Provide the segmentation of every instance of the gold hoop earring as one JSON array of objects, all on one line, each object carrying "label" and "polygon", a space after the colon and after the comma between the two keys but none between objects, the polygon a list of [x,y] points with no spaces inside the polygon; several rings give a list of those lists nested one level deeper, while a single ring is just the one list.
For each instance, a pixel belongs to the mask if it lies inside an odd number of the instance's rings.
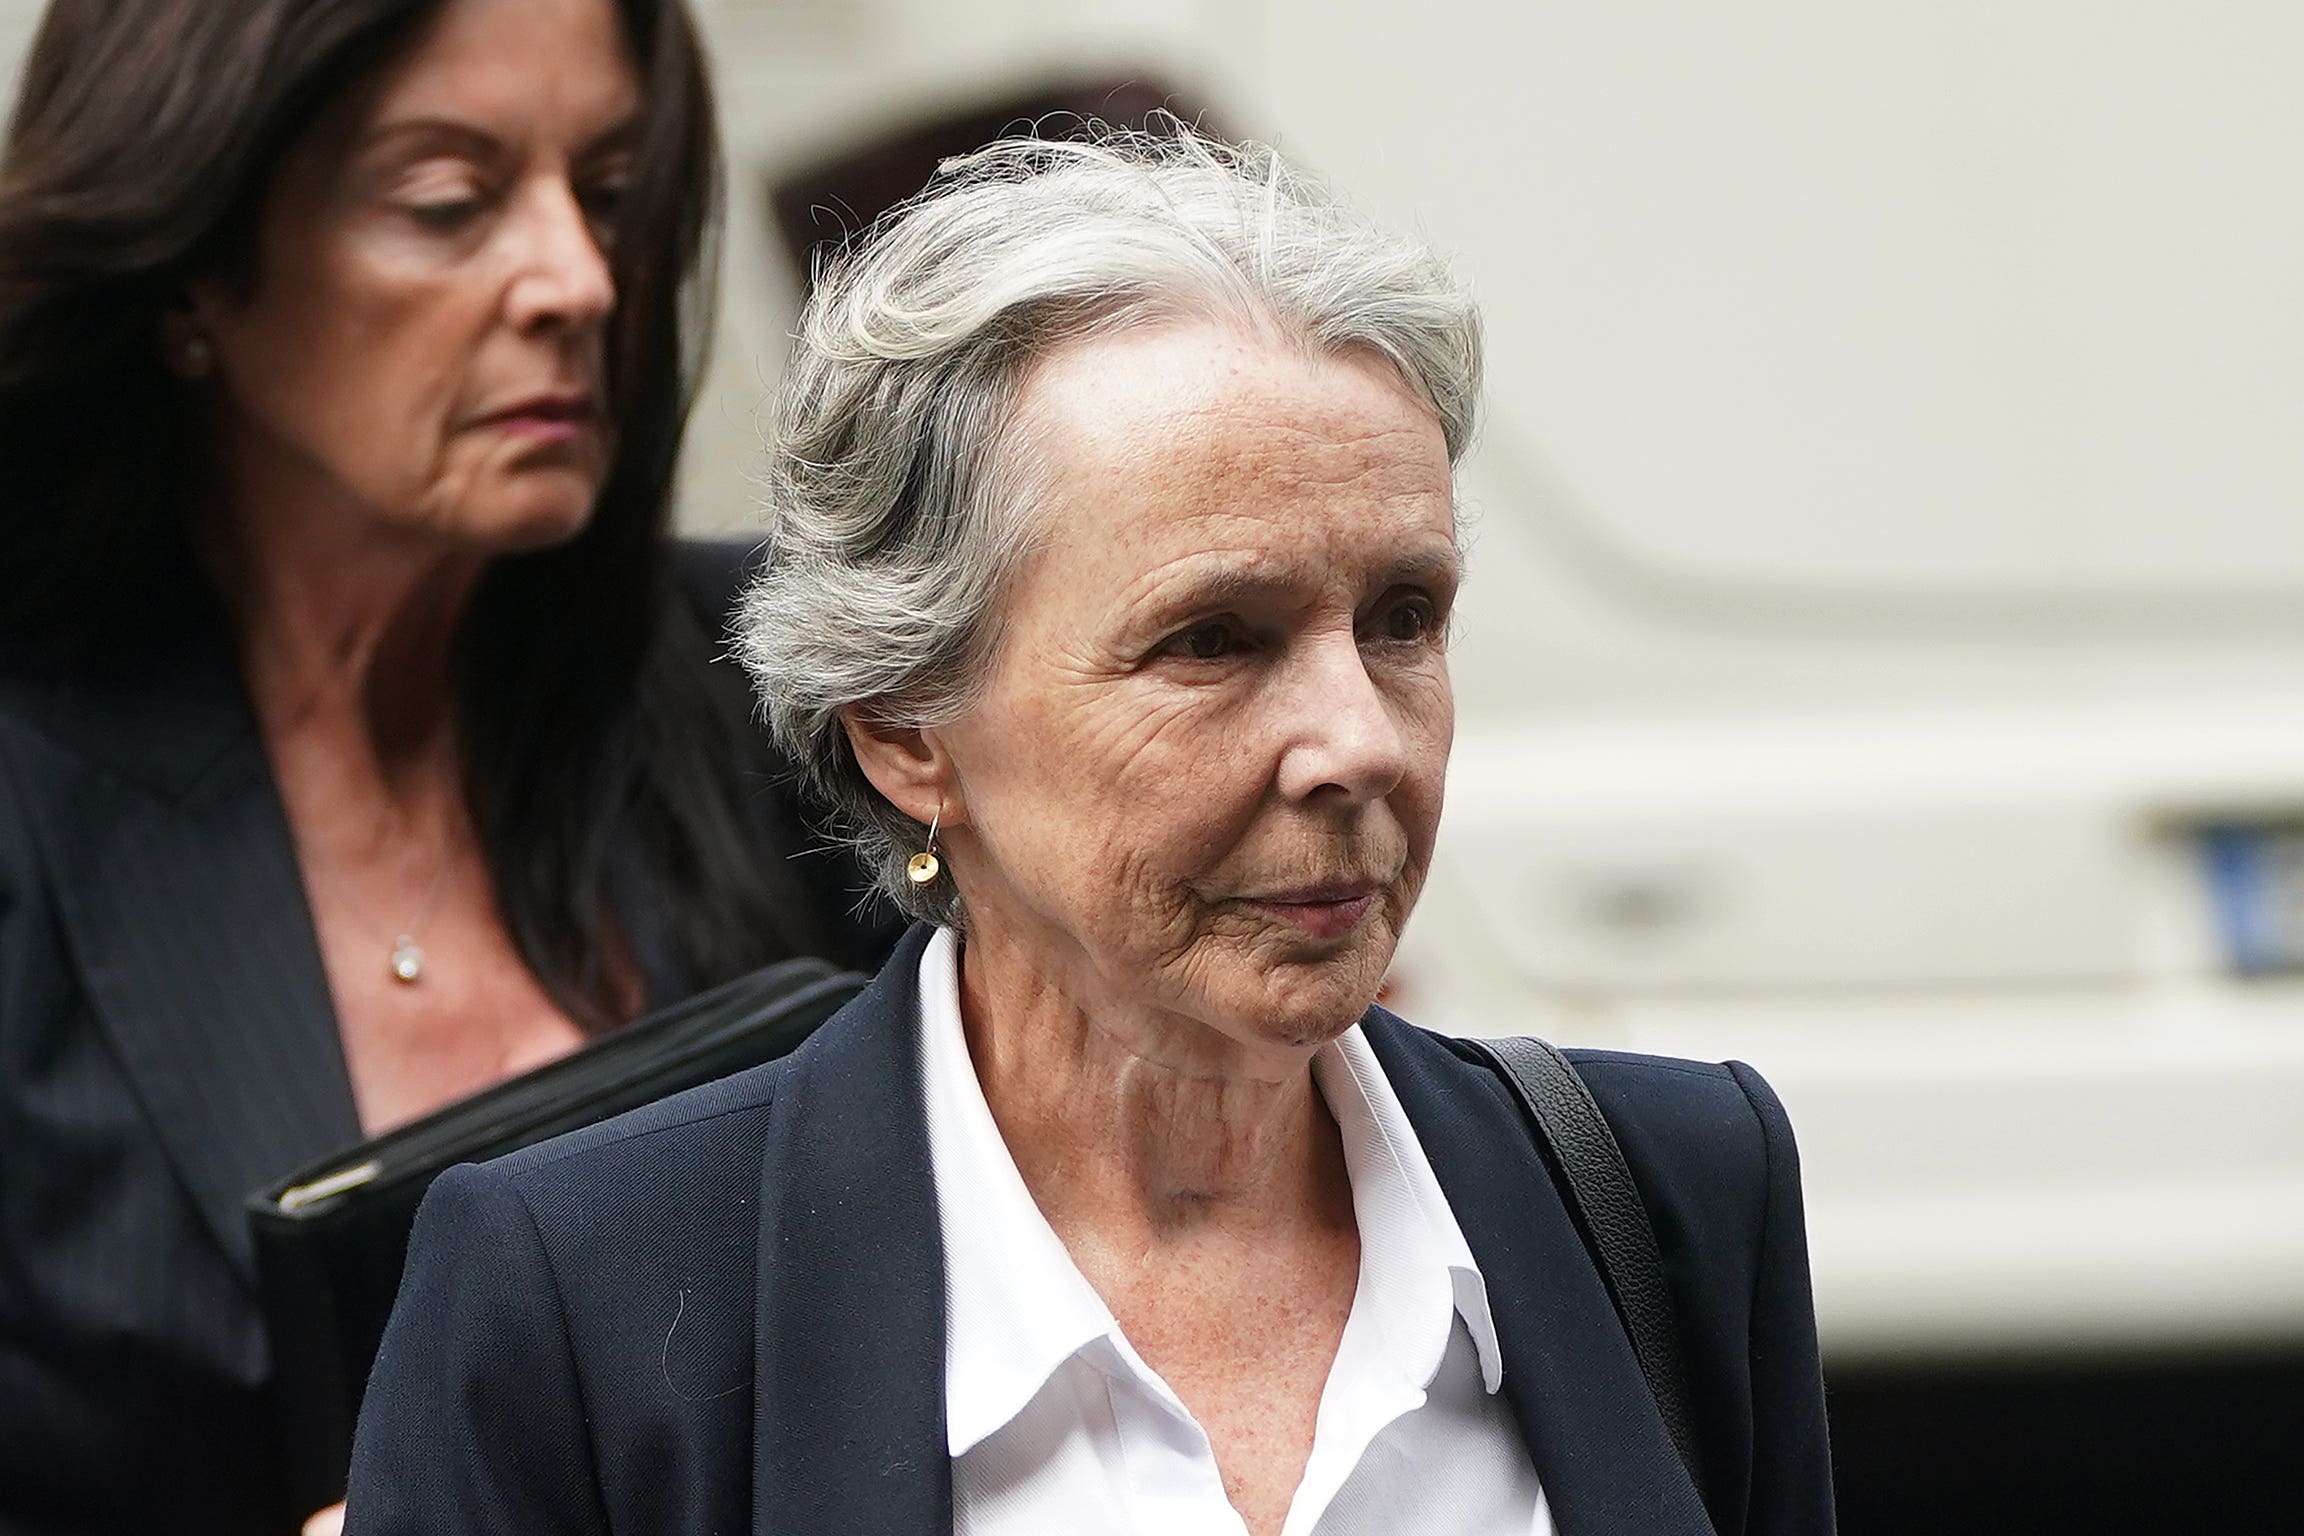
[{"label": "gold hoop earring", "polygon": [[941,871],[941,862],[935,851],[935,835],[940,821],[941,807],[940,803],[928,830],[925,849],[911,857],[906,868],[907,877],[914,885],[924,885],[935,880]]}]

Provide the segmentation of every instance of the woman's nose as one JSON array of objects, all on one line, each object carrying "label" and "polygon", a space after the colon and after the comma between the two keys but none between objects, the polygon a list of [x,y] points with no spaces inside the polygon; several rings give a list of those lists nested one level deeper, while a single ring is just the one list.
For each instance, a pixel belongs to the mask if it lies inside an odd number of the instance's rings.
[{"label": "woman's nose", "polygon": [[1346,634],[1308,648],[1304,674],[1291,690],[1290,741],[1280,762],[1280,789],[1293,800],[1338,795],[1356,802],[1380,800],[1399,784],[1407,769],[1408,745],[1395,705],[1369,670],[1367,660],[1355,638]]},{"label": "woman's nose", "polygon": [[614,278],[593,221],[571,187],[556,185],[539,189],[521,226],[524,238],[519,268],[509,295],[513,322],[523,330],[540,327],[568,328],[596,324],[610,312],[615,302]]}]

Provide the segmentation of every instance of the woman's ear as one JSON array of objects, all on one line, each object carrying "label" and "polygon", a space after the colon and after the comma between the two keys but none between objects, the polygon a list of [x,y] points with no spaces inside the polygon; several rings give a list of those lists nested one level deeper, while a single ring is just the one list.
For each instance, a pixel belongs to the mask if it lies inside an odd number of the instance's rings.
[{"label": "woman's ear", "polygon": [[893,725],[873,719],[860,705],[842,708],[840,718],[859,766],[874,788],[901,812],[924,824],[940,814],[942,825],[953,826],[964,820],[964,802],[948,751],[939,733],[931,729]]}]

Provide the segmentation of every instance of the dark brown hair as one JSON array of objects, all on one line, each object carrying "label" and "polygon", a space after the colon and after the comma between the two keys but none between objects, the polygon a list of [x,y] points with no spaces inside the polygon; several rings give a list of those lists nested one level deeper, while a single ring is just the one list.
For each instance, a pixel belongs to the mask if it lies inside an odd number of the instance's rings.
[{"label": "dark brown hair", "polygon": [[[0,173],[0,635],[24,654],[97,650],[209,600],[183,532],[187,512],[204,493],[191,400],[159,362],[159,318],[193,275],[247,270],[259,212],[283,155],[320,113],[410,46],[443,0],[52,0],[28,59]],[[623,828],[649,849],[692,980],[706,982],[789,951],[772,899],[748,861],[740,746],[701,664],[717,642],[680,596],[672,566],[668,513],[678,447],[708,331],[721,180],[719,149],[700,48],[682,0],[615,0],[641,77],[646,126],[613,248],[618,301],[608,336],[608,384],[620,445],[589,525],[564,547],[496,561],[476,593],[458,642],[457,683],[469,797],[509,929],[540,981],[577,1019],[599,1025],[617,1014],[608,850]]]}]

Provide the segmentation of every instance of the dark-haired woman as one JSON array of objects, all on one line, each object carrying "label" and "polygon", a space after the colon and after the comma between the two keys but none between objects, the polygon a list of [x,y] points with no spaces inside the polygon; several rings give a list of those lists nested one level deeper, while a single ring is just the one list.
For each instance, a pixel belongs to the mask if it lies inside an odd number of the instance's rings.
[{"label": "dark-haired woman", "polygon": [[742,681],[714,659],[736,572],[726,553],[677,549],[665,531],[669,490],[702,320],[718,165],[710,104],[690,21],[670,0],[54,0],[31,54],[0,178],[0,1168],[0,1529],[37,1532],[294,1530],[271,1463],[267,1359],[240,1208],[249,1190],[332,1146],[407,1119],[697,987],[798,951],[872,964],[886,937],[855,918],[850,867],[811,854],[751,730]]}]

